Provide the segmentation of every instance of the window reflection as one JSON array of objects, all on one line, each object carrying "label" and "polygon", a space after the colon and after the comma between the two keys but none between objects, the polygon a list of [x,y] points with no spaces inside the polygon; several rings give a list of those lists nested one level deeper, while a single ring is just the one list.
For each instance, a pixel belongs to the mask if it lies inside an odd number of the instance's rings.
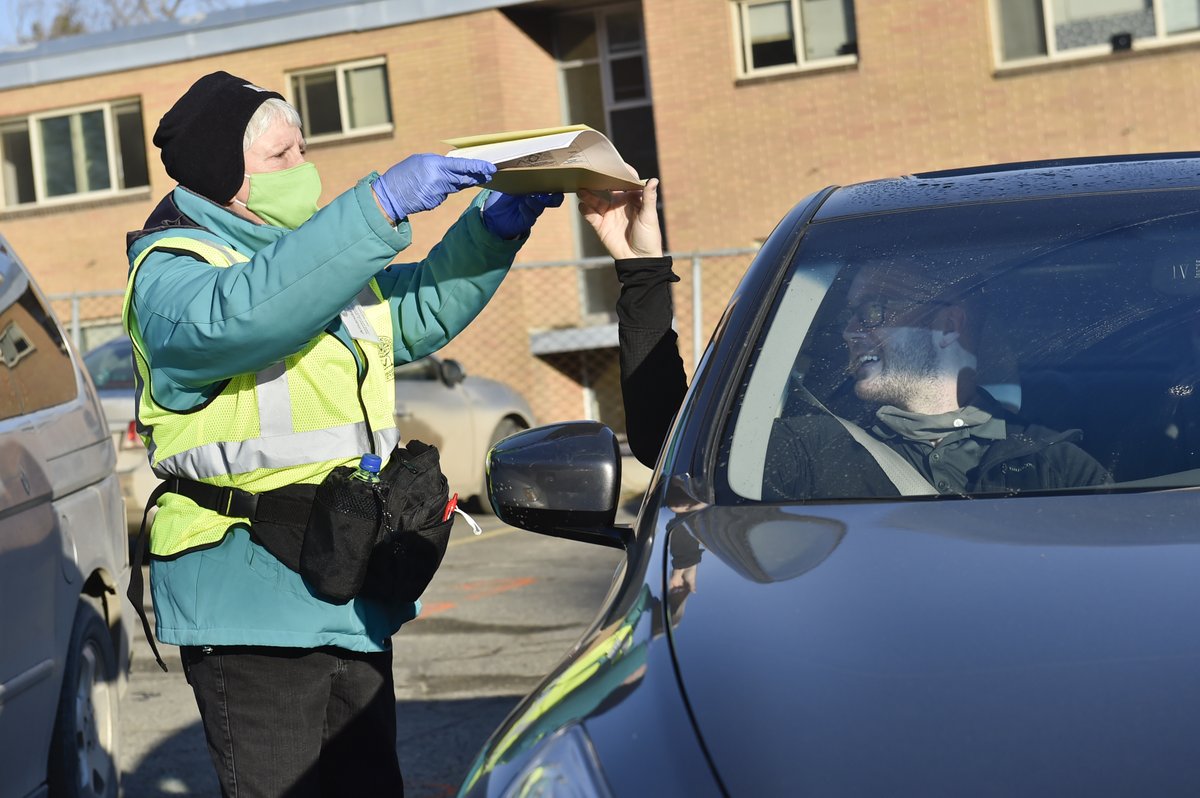
[{"label": "window reflection", "polygon": [[3,380],[0,384],[0,418],[9,418],[43,409],[69,401],[76,396],[75,374],[65,343],[51,314],[34,293],[32,285],[18,265],[0,247],[0,369],[3,373]]}]

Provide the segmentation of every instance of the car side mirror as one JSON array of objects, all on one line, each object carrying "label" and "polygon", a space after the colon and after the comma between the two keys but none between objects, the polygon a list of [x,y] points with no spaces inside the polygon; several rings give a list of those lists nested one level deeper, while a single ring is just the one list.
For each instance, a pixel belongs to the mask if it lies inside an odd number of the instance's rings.
[{"label": "car side mirror", "polygon": [[494,444],[487,457],[487,486],[489,498],[498,518],[507,524],[541,534],[622,548],[631,541],[631,529],[614,525],[621,482],[621,457],[616,435],[607,426],[595,421],[573,421],[554,424],[523,431]]},{"label": "car side mirror", "polygon": [[440,360],[440,378],[446,385],[452,387],[462,382],[465,378],[466,374],[462,366],[457,360],[451,359]]}]

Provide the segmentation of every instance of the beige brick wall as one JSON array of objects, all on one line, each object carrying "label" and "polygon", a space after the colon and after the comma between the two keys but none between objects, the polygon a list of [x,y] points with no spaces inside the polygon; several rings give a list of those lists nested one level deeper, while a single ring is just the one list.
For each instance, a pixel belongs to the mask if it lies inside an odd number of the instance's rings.
[{"label": "beige brick wall", "polygon": [[1195,149],[1200,103],[1195,87],[1200,76],[1200,50],[1196,46],[1124,55],[999,75],[994,65],[989,4],[983,0],[855,0],[860,62],[854,67],[743,81],[735,79],[732,20],[727,3],[710,0],[647,0],[644,6],[664,193],[672,247],[683,250],[743,246],[768,234],[775,222],[801,197],[825,186],[919,171],[1000,162],[1070,156]]}]

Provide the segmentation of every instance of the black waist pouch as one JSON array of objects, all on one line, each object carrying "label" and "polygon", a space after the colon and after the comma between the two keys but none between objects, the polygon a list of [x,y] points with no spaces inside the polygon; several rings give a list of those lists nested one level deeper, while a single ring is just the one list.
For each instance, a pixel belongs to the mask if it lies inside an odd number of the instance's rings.
[{"label": "black waist pouch", "polygon": [[358,594],[367,571],[368,563],[383,527],[383,509],[386,499],[382,482],[370,483],[352,478],[355,468],[344,466],[335,469],[318,485],[301,544],[298,570],[311,587],[324,597],[339,603],[348,601]]},{"label": "black waist pouch", "polygon": [[354,468],[336,467],[317,488],[303,536],[297,570],[323,598],[341,603],[360,595],[387,601],[414,601],[424,592],[443,559],[453,521],[445,516],[449,495],[448,483],[441,471],[437,448],[415,440],[394,449],[377,483],[369,483],[351,478]]},{"label": "black waist pouch", "polygon": [[386,600],[414,601],[423,593],[440,565],[446,551],[453,522],[452,514],[447,511],[449,496],[448,483],[440,468],[440,456],[437,447],[413,440],[404,448],[396,448],[381,474],[381,483],[387,486],[385,517],[387,521],[378,538],[369,561],[361,590],[361,595]]}]

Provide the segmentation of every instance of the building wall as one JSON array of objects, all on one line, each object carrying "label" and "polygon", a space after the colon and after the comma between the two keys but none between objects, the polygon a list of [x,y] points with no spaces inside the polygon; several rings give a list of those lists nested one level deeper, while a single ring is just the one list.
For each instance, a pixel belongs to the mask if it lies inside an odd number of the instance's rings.
[{"label": "building wall", "polygon": [[748,245],[768,234],[775,222],[800,198],[821,187],[921,171],[1041,158],[1197,149],[1200,100],[1194,88],[1200,75],[1200,52],[1195,45],[1117,54],[1090,61],[998,73],[994,63],[989,2],[950,0],[855,0],[859,55],[857,66],[740,81],[735,78],[734,35],[728,4],[702,0],[646,0],[644,8],[666,210],[673,249],[687,250]]}]

